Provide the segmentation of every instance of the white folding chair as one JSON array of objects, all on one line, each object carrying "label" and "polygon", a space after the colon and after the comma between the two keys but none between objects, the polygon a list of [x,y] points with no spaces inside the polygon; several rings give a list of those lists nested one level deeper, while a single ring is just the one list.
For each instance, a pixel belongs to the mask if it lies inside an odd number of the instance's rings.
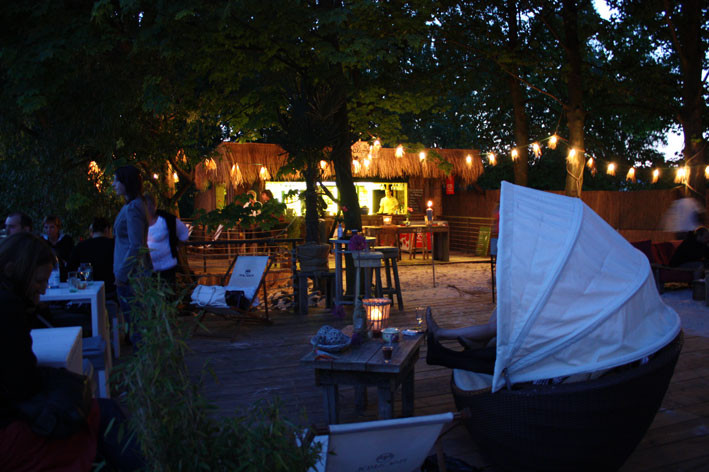
[{"label": "white folding chair", "polygon": [[435,445],[444,427],[453,421],[456,416],[453,412],[433,415],[347,424],[329,425],[329,434],[316,436],[313,441],[323,444],[320,459],[311,472],[341,472],[371,470],[379,472],[411,472],[419,469]]}]

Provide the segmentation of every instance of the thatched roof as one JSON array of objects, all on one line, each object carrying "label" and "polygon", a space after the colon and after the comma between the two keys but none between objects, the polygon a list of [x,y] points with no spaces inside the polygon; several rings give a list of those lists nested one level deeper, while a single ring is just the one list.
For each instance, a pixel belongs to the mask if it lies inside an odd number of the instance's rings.
[{"label": "thatched roof", "polygon": [[[243,183],[249,184],[257,179],[271,180],[285,163],[287,155],[280,146],[273,144],[224,142],[218,146],[213,156],[197,166],[195,170],[195,183],[198,188],[205,189],[209,182],[225,184],[231,183],[234,188]],[[393,179],[407,176],[429,178],[444,178],[445,174],[434,162],[427,160],[421,161],[418,153],[406,153],[401,157],[396,157],[396,148],[381,148],[373,152],[371,160],[366,157],[368,153],[362,154],[363,143],[356,143],[353,147],[353,158],[352,171],[354,177],[364,178]],[[434,152],[453,165],[452,174],[467,184],[475,183],[484,170],[479,151],[471,149],[426,149],[427,154]],[[330,162],[323,170],[325,179],[334,179],[334,171]],[[301,176],[296,173],[285,177],[288,180],[300,180]]]}]

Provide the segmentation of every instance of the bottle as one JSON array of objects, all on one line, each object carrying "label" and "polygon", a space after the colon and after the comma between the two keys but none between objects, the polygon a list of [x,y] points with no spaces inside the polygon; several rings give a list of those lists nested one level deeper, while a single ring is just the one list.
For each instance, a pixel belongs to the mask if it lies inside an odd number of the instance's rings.
[{"label": "bottle", "polygon": [[58,288],[60,285],[60,272],[57,264],[54,264],[54,267],[50,275],[48,282],[48,287],[51,288]]},{"label": "bottle", "polygon": [[342,223],[338,223],[337,232],[337,238],[341,240],[343,238],[344,232],[343,226]]}]

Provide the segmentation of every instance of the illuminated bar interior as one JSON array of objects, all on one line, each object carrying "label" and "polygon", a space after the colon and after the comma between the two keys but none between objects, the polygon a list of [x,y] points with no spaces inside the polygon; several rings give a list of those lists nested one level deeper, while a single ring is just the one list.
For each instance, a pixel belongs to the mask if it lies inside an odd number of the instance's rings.
[{"label": "illuminated bar interior", "polygon": [[[363,215],[373,215],[379,213],[380,200],[385,196],[385,189],[391,187],[394,196],[399,203],[398,209],[395,214],[406,214],[406,203],[408,199],[408,184],[404,182],[378,181],[356,181],[355,184],[360,206]],[[299,200],[297,196],[286,197],[292,190],[305,191],[307,184],[303,181],[291,181],[287,182],[277,181],[266,181],[265,188],[271,191],[276,199],[286,203],[287,207],[297,216],[303,216],[305,212],[305,200]],[[332,216],[336,216],[338,209],[336,204],[327,195],[323,196],[327,205],[326,214]],[[336,183],[332,181],[328,181],[323,183],[335,198],[339,198]]]}]

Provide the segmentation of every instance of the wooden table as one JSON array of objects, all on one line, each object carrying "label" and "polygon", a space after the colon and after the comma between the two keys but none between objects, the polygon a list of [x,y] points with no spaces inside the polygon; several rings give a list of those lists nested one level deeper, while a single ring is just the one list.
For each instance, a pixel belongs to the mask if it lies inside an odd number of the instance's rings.
[{"label": "wooden table", "polygon": [[69,287],[68,283],[62,283],[59,288],[48,288],[44,294],[39,297],[42,302],[59,301],[88,301],[91,306],[91,320],[92,336],[99,336],[103,338],[106,344],[106,350],[104,354],[105,369],[98,370],[99,387],[100,397],[106,398],[110,397],[110,392],[108,379],[112,365],[111,346],[107,312],[105,305],[105,289],[103,281],[92,281],[85,289],[72,291]]},{"label": "wooden table", "polygon": [[396,226],[392,225],[378,226],[363,226],[365,233],[378,239],[378,234],[383,230],[395,228],[396,232],[396,246],[400,248],[400,235],[420,232],[424,234],[431,233],[433,240],[433,258],[440,261],[449,261],[450,241],[449,226],[442,224],[437,224],[435,221],[433,225],[419,224],[412,224],[408,226]]},{"label": "wooden table", "polygon": [[402,402],[402,416],[412,416],[414,407],[414,369],[424,337],[422,333],[414,336],[401,336],[400,342],[395,343],[391,361],[385,364],[381,348],[383,344],[381,340],[370,340],[359,346],[334,355],[339,357],[331,360],[315,359],[315,353],[311,352],[301,359],[301,364],[313,366],[315,373],[315,384],[323,389],[325,407],[329,423],[335,425],[339,421],[338,387],[341,384],[356,386],[357,408],[359,413],[366,407],[366,386],[376,386],[378,390],[378,413],[380,420],[393,418],[394,393],[401,384]]}]

